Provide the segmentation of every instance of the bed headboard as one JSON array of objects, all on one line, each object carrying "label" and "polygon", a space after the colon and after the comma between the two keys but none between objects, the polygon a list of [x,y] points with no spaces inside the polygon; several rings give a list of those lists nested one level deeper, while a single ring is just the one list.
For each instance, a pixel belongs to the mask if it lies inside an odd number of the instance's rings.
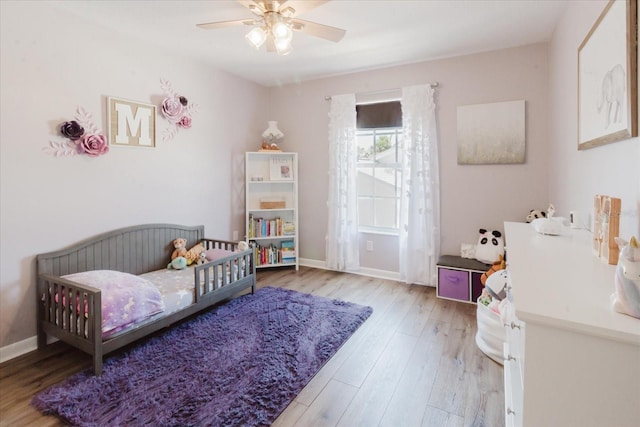
[{"label": "bed headboard", "polygon": [[133,274],[140,274],[159,269],[165,268],[170,261],[173,248],[172,241],[177,238],[182,237],[186,238],[188,247],[195,245],[204,237],[204,226],[186,226],[170,224],[145,224],[118,229],[92,237],[61,250],[37,255],[37,273],[59,276],[84,271],[102,269],[116,270]]}]

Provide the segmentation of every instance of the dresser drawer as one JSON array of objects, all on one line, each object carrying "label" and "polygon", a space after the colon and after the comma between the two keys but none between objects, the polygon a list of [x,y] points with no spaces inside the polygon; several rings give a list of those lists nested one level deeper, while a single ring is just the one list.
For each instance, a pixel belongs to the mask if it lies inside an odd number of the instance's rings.
[{"label": "dresser drawer", "polygon": [[468,271],[440,267],[438,270],[438,296],[448,298],[465,301],[469,301],[470,297],[470,290],[469,275]]}]

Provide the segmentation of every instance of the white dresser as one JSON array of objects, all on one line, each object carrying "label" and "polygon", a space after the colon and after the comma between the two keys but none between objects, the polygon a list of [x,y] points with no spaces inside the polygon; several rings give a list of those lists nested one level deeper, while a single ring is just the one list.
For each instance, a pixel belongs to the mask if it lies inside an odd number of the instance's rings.
[{"label": "white dresser", "polygon": [[505,226],[507,262],[511,283],[510,296],[515,304],[515,319],[507,325],[506,358],[504,367],[506,425],[533,427],[640,426],[640,320],[614,312],[610,307],[609,296],[613,292],[615,266],[606,265],[591,253],[591,234],[583,230],[566,229],[566,234],[557,237],[537,234],[530,224],[506,222]]}]

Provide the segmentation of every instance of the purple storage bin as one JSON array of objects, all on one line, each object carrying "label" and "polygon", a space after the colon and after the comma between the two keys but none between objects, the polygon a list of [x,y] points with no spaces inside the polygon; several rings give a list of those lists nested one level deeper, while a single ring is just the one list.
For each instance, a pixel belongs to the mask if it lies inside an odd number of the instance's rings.
[{"label": "purple storage bin", "polygon": [[472,300],[473,302],[477,302],[478,297],[479,297],[484,289],[484,286],[481,281],[481,277],[483,273],[473,272],[471,272],[472,282]]},{"label": "purple storage bin", "polygon": [[465,301],[469,301],[469,273],[465,271],[449,269],[440,267],[438,274],[438,296]]}]

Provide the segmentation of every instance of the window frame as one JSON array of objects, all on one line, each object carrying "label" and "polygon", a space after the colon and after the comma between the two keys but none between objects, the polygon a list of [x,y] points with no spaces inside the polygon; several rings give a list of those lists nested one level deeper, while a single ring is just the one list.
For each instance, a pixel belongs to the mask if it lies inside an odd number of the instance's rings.
[{"label": "window frame", "polygon": [[375,207],[376,200],[395,200],[395,217],[396,227],[389,227],[370,225],[362,225],[358,220],[358,232],[365,233],[392,235],[399,235],[400,229],[399,218],[402,176],[402,159],[400,149],[400,145],[403,129],[401,125],[397,127],[378,127],[360,128],[356,129],[356,139],[364,135],[371,135],[374,146],[377,135],[382,134],[390,134],[390,138],[395,138],[395,162],[381,164],[376,162],[374,149],[371,161],[361,161],[359,154],[356,167],[359,174],[361,169],[367,169],[372,168],[374,178],[376,169],[393,169],[395,178],[395,196],[381,196],[376,194],[375,187],[372,194],[361,194],[359,188],[356,190],[358,207],[363,198],[370,199],[374,204],[373,215],[375,225],[378,213]]}]

